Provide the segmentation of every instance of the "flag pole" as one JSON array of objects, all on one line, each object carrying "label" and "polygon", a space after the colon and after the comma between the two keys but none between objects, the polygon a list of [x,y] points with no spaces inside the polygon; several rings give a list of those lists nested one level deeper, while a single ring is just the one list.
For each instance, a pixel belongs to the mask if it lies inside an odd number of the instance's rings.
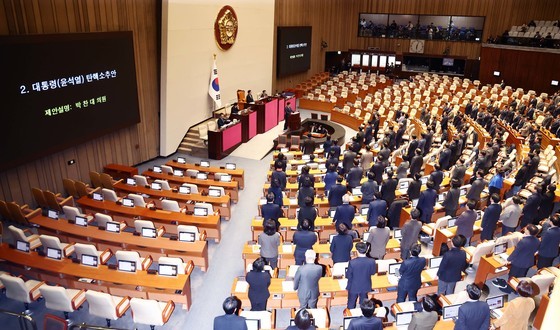
[{"label": "flag pole", "polygon": [[[214,115],[215,110],[216,112],[216,102],[213,101],[212,104],[213,109],[211,113],[211,117],[215,116]],[[216,60],[216,56],[217,57],[215,53],[213,55],[214,64]]]}]

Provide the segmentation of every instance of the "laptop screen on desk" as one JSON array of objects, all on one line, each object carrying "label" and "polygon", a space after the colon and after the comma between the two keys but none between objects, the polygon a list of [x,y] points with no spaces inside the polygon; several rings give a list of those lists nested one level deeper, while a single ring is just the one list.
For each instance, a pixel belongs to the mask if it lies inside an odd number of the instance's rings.
[{"label": "laptop screen on desk", "polygon": [[310,159],[310,155],[306,154],[302,155],[302,160],[307,161],[311,160]]},{"label": "laptop screen on desk", "polygon": [[361,196],[362,194],[361,190],[361,186],[353,188],[352,187],[352,192],[351,190],[352,195],[357,196]]},{"label": "laptop screen on desk", "polygon": [[194,242],[195,240],[195,233],[191,232],[179,232],[179,241],[188,242]]},{"label": "laptop screen on desk", "polygon": [[402,238],[402,230],[400,229],[394,229],[393,236],[396,239]]},{"label": "laptop screen on desk", "polygon": [[119,233],[120,231],[120,224],[117,222],[107,222],[106,225],[106,231],[110,232]]},{"label": "laptop screen on desk", "polygon": [[128,198],[123,198],[122,201],[122,205],[125,206],[130,207],[134,207],[134,201],[132,199]]},{"label": "laptop screen on desk", "polygon": [[210,162],[208,161],[201,161],[200,164],[201,167],[210,167]]},{"label": "laptop screen on desk", "polygon": [[439,268],[441,262],[443,257],[434,257],[429,259],[429,268]]},{"label": "laptop screen on desk", "polygon": [[236,164],[234,163],[226,163],[225,168],[229,170],[235,170],[236,168]]},{"label": "laptop screen on desk", "polygon": [[220,181],[223,182],[231,182],[232,180],[232,176],[230,175],[221,175],[220,177]]},{"label": "laptop screen on desk", "polygon": [[345,330],[349,329],[351,321],[360,317],[356,316],[351,316],[349,317],[344,317],[343,322],[343,329]]},{"label": "laptop screen on desk", "polygon": [[103,201],[103,195],[100,193],[94,192],[92,196],[93,196],[93,200],[99,201]]},{"label": "laptop screen on desk", "polygon": [[173,175],[181,177],[185,174],[184,173],[182,170],[174,170],[173,173]]},{"label": "laptop screen on desk", "polygon": [[193,215],[194,214],[196,216],[208,216],[208,209],[203,207],[194,207]]},{"label": "laptop screen on desk", "polygon": [[182,157],[178,157],[177,160],[177,162],[181,164],[185,164],[186,163],[186,159]]},{"label": "laptop screen on desk", "polygon": [[491,297],[486,299],[486,302],[491,310],[503,308],[507,299],[508,295],[506,294],[502,295],[496,296],[495,297]]},{"label": "laptop screen on desk", "polygon": [[368,232],[364,232],[363,235],[363,240],[364,242],[368,240],[370,233]]},{"label": "laptop screen on desk", "polygon": [[419,199],[412,199],[412,206],[413,208],[417,207]]},{"label": "laptop screen on desk", "polygon": [[221,197],[221,191],[220,189],[210,188],[209,187],[208,194],[209,196],[214,197]]},{"label": "laptop screen on desk", "polygon": [[260,325],[260,319],[246,319],[245,321],[247,326],[247,330],[260,330],[261,326]]},{"label": "laptop screen on desk", "polygon": [[81,226],[86,227],[88,225],[87,220],[87,218],[82,216],[76,216],[75,219],[75,224]]},{"label": "laptop screen on desk", "polygon": [[27,242],[22,241],[18,240],[16,243],[16,249],[23,252],[29,252],[30,250],[30,244]]},{"label": "laptop screen on desk", "polygon": [[445,200],[446,194],[444,193],[440,193],[442,194],[438,194],[438,202],[441,203]]},{"label": "laptop screen on desk", "polygon": [[133,178],[127,178],[126,180],[126,184],[128,185],[135,186],[136,184],[136,180]]},{"label": "laptop screen on desk", "polygon": [[162,186],[161,183],[157,182],[153,182],[152,184],[151,182],[151,189],[156,190],[162,190]]},{"label": "laptop screen on desk", "polygon": [[97,267],[98,263],[98,257],[96,256],[86,254],[82,254],[81,257],[81,264],[84,265],[88,266]]},{"label": "laptop screen on desk", "polygon": [[157,236],[155,228],[143,227],[142,228],[141,236],[144,237],[150,238],[154,238]]},{"label": "laptop screen on desk", "polygon": [[397,189],[402,190],[407,190],[409,186],[409,181],[403,181],[399,183],[399,188]]},{"label": "laptop screen on desk", "polygon": [[498,254],[505,253],[507,250],[507,242],[504,243],[496,244],[494,248],[494,254]]},{"label": "laptop screen on desk", "polygon": [[360,212],[362,216],[363,214],[365,217],[368,213],[369,209],[369,207],[363,207]]},{"label": "laptop screen on desk", "polygon": [[159,166],[154,166],[153,169],[154,172],[158,173],[162,173],[162,168]]},{"label": "laptop screen on desk", "polygon": [[460,188],[460,196],[465,196],[467,193],[467,188]]},{"label": "laptop screen on desk", "polygon": [[426,185],[429,178],[430,177],[425,176],[423,177],[421,177],[420,180],[422,185]]},{"label": "laptop screen on desk", "polygon": [[400,267],[401,267],[402,263],[394,263],[389,265],[388,270],[389,274],[394,275],[396,275],[396,273]]},{"label": "laptop screen on desk", "polygon": [[179,193],[184,194],[190,194],[191,192],[191,188],[187,186],[179,186]]},{"label": "laptop screen on desk", "polygon": [[46,256],[49,258],[57,260],[61,260],[62,258],[62,251],[59,249],[51,248],[47,247],[47,251]]},{"label": "laptop screen on desk", "polygon": [[118,260],[118,269],[119,271],[132,272],[136,272],[136,262],[132,261],[124,260]]},{"label": "laptop screen on desk", "polygon": [[204,172],[198,172],[196,175],[196,179],[203,180],[207,180],[208,176],[208,174]]},{"label": "laptop screen on desk", "polygon": [[448,220],[448,227],[455,227],[456,225],[457,218],[455,217],[456,218],[452,218]]},{"label": "laptop screen on desk", "polygon": [[331,209],[330,211],[329,209],[329,214],[330,218],[334,218],[334,217],[336,213],[336,209]]},{"label": "laptop screen on desk", "polygon": [[177,267],[177,265],[161,264],[159,264],[158,267],[158,273],[159,275],[168,276],[177,276],[178,272]]},{"label": "laptop screen on desk", "polygon": [[408,325],[410,322],[411,324],[412,316],[412,315],[416,312],[412,311],[410,311],[408,312],[397,313],[396,316],[396,324],[397,326],[401,326]]},{"label": "laptop screen on desk", "polygon": [[59,218],[59,216],[58,211],[54,210],[48,210],[47,214],[49,218],[56,220],[60,219]]},{"label": "laptop screen on desk", "polygon": [[442,314],[443,320],[447,320],[455,318],[459,317],[458,316],[459,306],[460,308],[461,304],[456,304],[458,305],[454,305],[444,306],[442,310]]}]

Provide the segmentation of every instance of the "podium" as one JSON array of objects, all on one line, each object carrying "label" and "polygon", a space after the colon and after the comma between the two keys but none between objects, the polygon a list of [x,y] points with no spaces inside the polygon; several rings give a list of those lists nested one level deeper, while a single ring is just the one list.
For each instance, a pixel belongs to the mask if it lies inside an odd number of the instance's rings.
[{"label": "podium", "polygon": [[301,128],[301,124],[300,113],[299,112],[290,114],[288,120],[288,127],[290,131],[296,131],[300,129]]}]

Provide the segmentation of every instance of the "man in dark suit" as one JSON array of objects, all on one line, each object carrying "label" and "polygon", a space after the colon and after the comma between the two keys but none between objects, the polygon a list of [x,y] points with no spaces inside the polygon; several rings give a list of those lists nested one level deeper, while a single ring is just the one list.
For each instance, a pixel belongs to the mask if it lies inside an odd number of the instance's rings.
[{"label": "man in dark suit", "polygon": [[424,223],[428,223],[432,222],[431,220],[434,209],[437,199],[437,193],[434,189],[434,183],[431,181],[429,179],[426,185],[427,189],[421,192],[418,203],[416,207],[421,211],[421,215],[420,220]]},{"label": "man in dark suit", "polygon": [[280,206],[279,205],[274,203],[274,193],[270,192],[268,192],[266,197],[267,203],[261,206],[261,215],[264,220],[271,219],[276,223],[276,227],[279,228],[280,224],[279,219],[281,217],[283,217],[283,212]]},{"label": "man in dark suit", "polygon": [[362,167],[359,166],[359,162],[358,159],[354,159],[354,165],[347,174],[346,178],[347,182],[348,189],[350,190],[353,188],[360,186],[362,177],[363,177],[363,171]]},{"label": "man in dark suit", "polygon": [[337,161],[337,163],[341,154],[341,150],[340,146],[336,143],[334,143],[331,148],[331,152],[333,152],[333,156]]},{"label": "man in dark suit", "polygon": [[367,176],[368,180],[363,183],[360,190],[361,190],[362,196],[362,204],[368,204],[372,201],[373,201],[375,193],[379,192],[379,188],[377,184],[374,180],[375,179],[375,175],[371,172],[367,172]]},{"label": "man in dark suit", "polygon": [[316,253],[311,248],[305,252],[305,261],[306,263],[298,268],[294,277],[294,288],[297,292],[298,297],[300,304],[300,308],[316,308],[319,295],[319,280],[322,275],[322,266],[315,264]]},{"label": "man in dark suit", "polygon": [[316,329],[316,328],[312,323],[313,316],[305,309],[300,309],[296,314],[295,318],[294,319],[294,325],[291,325],[285,329],[288,330],[299,330],[303,329],[310,330]]},{"label": "man in dark suit", "polygon": [[477,218],[477,215],[475,210],[476,206],[476,201],[472,200],[468,200],[467,205],[467,209],[460,214],[455,223],[457,227],[456,235],[463,235],[467,240],[467,245],[471,244],[470,243],[470,239],[472,238],[474,230],[474,224]]},{"label": "man in dark suit", "polygon": [[381,183],[383,179],[383,174],[385,167],[383,164],[384,158],[380,155],[378,155],[376,161],[372,166],[370,170],[370,172],[374,173],[375,177],[375,180],[379,186]]},{"label": "man in dark suit", "polygon": [[388,206],[390,206],[394,200],[396,195],[396,190],[398,183],[398,181],[393,177],[393,173],[392,170],[388,170],[390,171],[387,171],[387,179],[382,182],[381,189],[380,189],[382,197],[387,203]]},{"label": "man in dark suit", "polygon": [[333,263],[348,262],[351,258],[351,251],[353,247],[353,237],[349,234],[348,229],[345,224],[341,224],[336,228],[338,233],[338,234],[332,237],[332,241],[330,243],[330,248],[331,256]]},{"label": "man in dark suit", "polygon": [[452,152],[448,145],[446,146],[439,156],[439,164],[441,169],[444,170],[448,170],[450,166],[451,154]]},{"label": "man in dark suit", "polygon": [[288,101],[284,109],[284,126],[283,131],[287,130],[288,126],[289,118],[293,111],[291,107],[291,103]]},{"label": "man in dark suit", "polygon": [[490,198],[491,204],[484,210],[484,214],[482,218],[481,229],[482,227],[481,238],[480,236],[481,241],[492,240],[496,227],[498,221],[500,217],[502,211],[502,207],[500,203],[500,198],[498,194],[492,194]]},{"label": "man in dark suit", "polygon": [[409,172],[410,170],[410,176],[414,177],[414,175],[420,172],[422,168],[423,164],[423,160],[422,151],[419,147],[415,150],[415,154],[412,158],[410,162],[410,167]]},{"label": "man in dark suit", "polygon": [[298,223],[297,229],[300,230],[303,222],[306,218],[310,223],[310,231],[314,231],[315,227],[314,226],[314,222],[317,217],[317,209],[313,206],[314,199],[308,196],[304,200],[304,204],[306,205],[302,207],[301,206],[297,215]]},{"label": "man in dark suit", "polygon": [[299,230],[294,233],[292,241],[295,246],[294,255],[296,265],[303,265],[305,258],[305,252],[310,249],[312,249],[313,245],[317,242],[317,236],[316,232],[310,230],[310,223],[308,219],[304,219],[301,226],[301,230]]},{"label": "man in dark suit", "polygon": [[343,204],[337,207],[333,220],[338,228],[341,223],[345,224],[348,229],[352,229],[352,222],[354,218],[355,214],[355,207],[349,204],[349,195],[344,195],[342,198]]},{"label": "man in dark suit", "polygon": [[381,194],[377,191],[375,194],[375,199],[369,203],[367,216],[367,220],[370,227],[377,225],[378,217],[381,216],[385,216],[387,213],[387,205],[386,201],[381,198]]},{"label": "man in dark suit", "polygon": [[538,259],[537,268],[540,269],[545,267],[549,267],[553,265],[553,260],[560,254],[558,249],[560,242],[560,217],[557,213],[550,218],[551,226],[546,230],[544,232],[541,237],[541,242],[538,251]]},{"label": "man in dark suit", "polygon": [[458,312],[458,317],[455,323],[454,330],[488,330],[490,326],[490,310],[488,304],[485,302],[479,301],[481,294],[481,290],[474,284],[469,284],[466,289],[469,299],[469,300],[461,305]]},{"label": "man in dark suit", "polygon": [[412,139],[409,143],[407,149],[406,155],[402,158],[410,161],[414,155],[415,153],[415,151],[418,147],[418,142],[417,137],[416,135],[412,135]]},{"label": "man in dark suit", "polygon": [[382,320],[374,316],[375,305],[373,301],[369,299],[365,299],[360,303],[360,307],[362,312],[362,316],[352,319],[348,328],[348,330],[383,330],[383,325]]},{"label": "man in dark suit", "polygon": [[342,183],[344,179],[343,176],[338,176],[337,181],[337,183],[333,186],[331,188],[328,195],[329,206],[332,207],[337,207],[341,205],[342,205],[342,200],[343,196],[347,194],[347,189]]},{"label": "man in dark suit", "polygon": [[265,258],[259,257],[252,263],[253,269],[247,273],[246,280],[249,285],[248,295],[251,303],[251,311],[262,311],[266,310],[267,301],[270,296],[269,289],[271,281],[271,276],[269,272],[264,270],[265,262]]},{"label": "man in dark suit", "polygon": [[[252,96],[252,91],[250,90],[247,91],[246,99],[246,103],[253,103],[254,101],[253,94]],[[289,102],[288,103],[289,105]]]},{"label": "man in dark suit", "polygon": [[473,181],[469,190],[467,193],[466,198],[469,200],[473,200],[477,202],[479,202],[481,197],[481,194],[484,189],[488,184],[488,183],[484,178],[484,171],[480,170],[476,172],[476,179]]},{"label": "man in dark suit", "polygon": [[397,303],[404,302],[408,296],[409,301],[417,301],[417,292],[421,286],[421,272],[426,266],[426,259],[423,257],[419,257],[421,250],[421,245],[415,243],[411,248],[411,252],[412,256],[404,261],[399,269],[400,278],[398,283],[397,292]]},{"label": "man in dark suit", "polygon": [[459,188],[461,185],[459,180],[455,178],[451,180],[451,189],[447,193],[441,205],[445,208],[445,215],[447,216],[456,217],[456,212],[459,207],[460,192]]},{"label": "man in dark suit", "polygon": [[248,330],[244,317],[238,316],[237,314],[241,306],[241,302],[236,296],[232,296],[226,298],[223,304],[223,308],[225,315],[218,316],[214,318],[214,322],[213,327],[214,330]]},{"label": "man in dark suit", "polygon": [[518,278],[526,276],[529,268],[535,265],[535,253],[538,250],[540,242],[536,236],[538,233],[538,229],[534,224],[530,224],[525,227],[524,234],[525,236],[519,241],[514,250],[508,258],[508,262],[512,263],[509,273],[510,278],[514,276]]},{"label": "man in dark suit", "polygon": [[438,279],[438,295],[442,294],[447,295],[454,294],[456,283],[461,279],[463,271],[467,268],[468,264],[466,260],[466,252],[461,248],[465,245],[466,241],[465,237],[461,235],[455,235],[452,240],[453,248],[444,254],[437,273]]},{"label": "man in dark suit", "polygon": [[347,150],[344,154],[342,164],[344,173],[348,173],[353,165],[357,155],[356,152],[349,150]]},{"label": "man in dark suit", "polygon": [[316,143],[311,134],[310,132],[307,136],[307,137],[303,142],[302,146],[302,150],[303,154],[307,154],[310,155],[314,152],[316,147]]},{"label": "man in dark suit", "polygon": [[542,193],[542,187],[539,185],[536,186],[536,191],[528,197],[526,201],[522,210],[522,215],[520,219],[520,227],[523,228],[530,223],[534,223],[537,219],[539,207],[543,196]]},{"label": "man in dark suit", "polygon": [[420,215],[420,211],[416,208],[411,211],[411,219],[404,224],[402,228],[402,238],[400,243],[401,255],[401,259],[405,260],[410,257],[410,251],[413,245],[418,242],[418,236],[421,230],[422,224],[419,220]]},{"label": "man in dark suit", "polygon": [[386,160],[390,157],[391,151],[385,142],[384,144],[383,142],[382,147],[377,156],[382,155],[382,159],[385,160]]},{"label": "man in dark suit", "polygon": [[348,296],[347,308],[351,309],[355,308],[357,298],[359,298],[361,304],[367,298],[367,294],[372,290],[371,276],[377,272],[376,260],[366,257],[367,249],[367,245],[362,242],[356,243],[356,249],[358,253],[358,257],[349,261],[348,267],[346,272]]},{"label": "man in dark suit", "polygon": [[434,163],[434,170],[431,174],[430,172],[429,180],[431,180],[434,184],[434,190],[439,191],[441,183],[442,183],[444,176],[444,174],[442,170],[440,165],[436,163],[435,165]]},{"label": "man in dark suit", "polygon": [[464,185],[464,180],[465,174],[467,169],[462,159],[458,159],[457,163],[456,164],[451,173],[451,179],[456,179],[459,181],[460,185]]},{"label": "man in dark suit", "polygon": [[403,138],[403,136],[406,130],[403,124],[401,123],[399,123],[399,127],[397,131],[395,136],[395,140],[396,148],[398,148],[401,146]]},{"label": "man in dark suit", "polygon": [[282,191],[284,191],[287,183],[286,173],[282,169],[282,162],[275,162],[275,169],[271,175],[271,181],[269,191],[270,192],[274,193],[274,203],[280,206],[284,205],[283,204],[283,200]]}]

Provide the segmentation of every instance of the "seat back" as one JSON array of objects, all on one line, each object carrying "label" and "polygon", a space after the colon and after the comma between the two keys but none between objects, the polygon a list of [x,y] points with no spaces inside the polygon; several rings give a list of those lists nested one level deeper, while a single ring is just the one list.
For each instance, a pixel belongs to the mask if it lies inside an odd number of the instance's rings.
[{"label": "seat back", "polygon": [[193,206],[198,207],[207,208],[207,213],[208,215],[212,215],[214,213],[212,204],[208,203],[198,202]]},{"label": "seat back", "polygon": [[132,199],[134,203],[135,206],[144,207],[146,206],[146,203],[144,199],[141,195],[137,194],[130,193],[129,195],[128,193],[128,198]]},{"label": "seat back", "polygon": [[50,314],[45,314],[43,324],[43,329],[46,330],[67,330],[68,328],[68,322],[64,319],[54,315]]},{"label": "seat back", "polygon": [[177,269],[178,274],[185,274],[185,265],[182,259],[177,257],[169,257],[161,256],[158,260],[158,264],[174,265],[178,268]]},{"label": "seat back", "polygon": [[178,225],[177,228],[177,233],[184,232],[188,232],[195,233],[195,240],[199,240],[200,236],[199,230],[196,226],[190,225]]},{"label": "seat back", "polygon": [[384,259],[380,260],[376,260],[376,261],[378,272],[388,272],[389,266],[390,264],[398,262],[395,260],[397,259]]},{"label": "seat back", "polygon": [[116,311],[116,305],[111,295],[107,293],[88,290],[86,293],[86,300],[88,301],[89,309],[89,314],[100,317],[114,320],[118,319]]},{"label": "seat back", "polygon": [[88,195],[88,191],[87,187],[85,183],[80,181],[75,181],[75,186],[78,198],[81,197],[87,196]]},{"label": "seat back", "polygon": [[55,210],[59,212],[63,212],[63,210],[56,196],[53,192],[49,191],[43,191],[43,194],[47,202],[48,206],[49,209]]},{"label": "seat back", "polygon": [[240,316],[244,317],[247,319],[259,319],[260,321],[260,329],[272,329],[274,328],[272,320],[272,313],[268,311],[245,311],[245,310],[240,313]]},{"label": "seat back", "polygon": [[101,181],[103,188],[109,189],[112,190],[114,189],[113,184],[113,179],[109,174],[105,173],[101,173],[100,176]]},{"label": "seat back", "polygon": [[173,174],[173,168],[171,166],[165,165],[161,165],[162,171],[163,173],[168,174]]},{"label": "seat back", "polygon": [[171,188],[168,182],[169,181],[159,179],[155,179],[157,180],[154,180],[154,182],[159,183],[161,184],[162,190],[171,190]]},{"label": "seat back", "polygon": [[180,212],[180,207],[177,201],[173,200],[162,200],[161,202],[162,208],[163,210],[176,212]]},{"label": "seat back", "polygon": [[67,296],[65,288],[60,286],[55,286],[43,285],[40,289],[41,294],[45,299],[45,306],[50,309],[59,311],[70,312],[75,311],[72,307],[72,303],[69,297]]},{"label": "seat back", "polygon": [[208,140],[208,129],[207,125],[201,124],[202,125],[198,125],[199,138],[202,140]]},{"label": "seat back", "polygon": [[312,315],[315,320],[315,326],[318,328],[329,328],[330,324],[330,318],[327,309],[323,307],[324,308],[307,309],[308,312]]},{"label": "seat back", "polygon": [[26,303],[30,303],[32,301],[30,297],[29,290],[26,286],[24,282],[21,278],[5,274],[0,275],[0,281],[4,284],[6,291],[6,296],[11,299]]},{"label": "seat back", "polygon": [[190,187],[190,192],[193,193],[197,193],[199,192],[198,189],[197,185],[190,183],[183,183],[185,184],[181,184],[183,185],[181,186]]},{"label": "seat back", "polygon": [[544,294],[549,292],[549,288],[552,284],[555,281],[556,277],[554,274],[550,273],[541,273],[535,275],[531,277],[531,280],[539,287],[540,291],[539,295],[541,296]]},{"label": "seat back", "polygon": [[225,189],[223,187],[213,186],[209,186],[209,189],[215,189],[220,190],[221,196],[224,196],[225,194]]},{"label": "seat back", "polygon": [[137,185],[140,186],[144,186],[148,185],[148,182],[146,177],[142,175],[134,175],[133,177],[135,180]]},{"label": "seat back", "polygon": [[43,190],[33,187],[32,190],[32,194],[38,206],[42,208],[47,208],[49,207],[46,199],[43,193]]},{"label": "seat back", "polygon": [[103,182],[102,184],[101,178],[99,173],[95,171],[90,171],[89,174],[90,179],[93,186],[97,188],[98,187],[103,187]]},{"label": "seat back", "polygon": [[98,226],[101,227],[106,227],[107,222],[113,222],[113,218],[109,215],[101,213],[96,213],[94,216],[95,221],[96,221]]},{"label": "seat back", "polygon": [[77,192],[75,184],[75,181],[67,178],[64,178],[63,181],[63,186],[66,191],[67,194],[75,198],[79,198],[80,197]]},{"label": "seat back", "polygon": [[59,238],[54,236],[48,235],[44,235],[44,234],[39,236],[42,245],[45,250],[48,248],[63,250],[63,247],[61,243]]},{"label": "seat back", "polygon": [[68,206],[63,206],[62,208],[67,220],[71,220],[75,221],[76,217],[76,216],[80,216],[81,214],[80,210],[76,207]]},{"label": "seat back", "polygon": [[106,188],[102,188],[101,192],[105,201],[117,202],[118,200],[118,198],[115,191]]},{"label": "seat back", "polygon": [[12,220],[12,215],[11,215],[6,202],[2,200],[0,200],[0,217],[5,220]]},{"label": "seat back", "polygon": [[136,269],[142,269],[142,267],[139,253],[136,251],[124,251],[120,250],[122,251],[116,251],[115,256],[118,264],[119,259],[120,260],[128,261],[132,261],[136,263]]},{"label": "seat back", "polygon": [[155,226],[153,222],[149,220],[135,220],[134,223],[135,231],[138,233],[142,233],[142,228],[155,228]]},{"label": "seat back", "polygon": [[474,265],[478,265],[480,261],[481,257],[492,252],[494,248],[496,242],[492,241],[489,241],[478,244],[473,253],[472,261],[470,262]]},{"label": "seat back", "polygon": [[145,299],[137,298],[131,298],[130,304],[132,311],[133,319],[134,323],[146,324],[153,325],[163,325],[164,323],[162,315],[162,309],[158,301],[154,300]]},{"label": "seat back", "polygon": [[190,177],[195,177],[199,172],[198,170],[194,169],[187,169],[185,172],[185,176]]},{"label": "seat back", "polygon": [[76,254],[76,256],[80,261],[83,254],[94,256],[98,256],[98,251],[94,244],[75,243],[74,247],[74,251]]},{"label": "seat back", "polygon": [[348,262],[337,262],[339,263],[334,263],[334,264],[331,271],[333,277],[345,277],[346,273],[346,269],[348,266]]},{"label": "seat back", "polygon": [[12,225],[11,224],[8,228],[16,240],[25,241],[23,242],[28,242],[28,240],[25,234],[22,229],[19,228]]},{"label": "seat back", "polygon": [[11,215],[12,219],[21,224],[28,225],[29,225],[28,219],[27,219],[19,205],[14,202],[9,202],[8,204],[7,202],[7,207]]}]

